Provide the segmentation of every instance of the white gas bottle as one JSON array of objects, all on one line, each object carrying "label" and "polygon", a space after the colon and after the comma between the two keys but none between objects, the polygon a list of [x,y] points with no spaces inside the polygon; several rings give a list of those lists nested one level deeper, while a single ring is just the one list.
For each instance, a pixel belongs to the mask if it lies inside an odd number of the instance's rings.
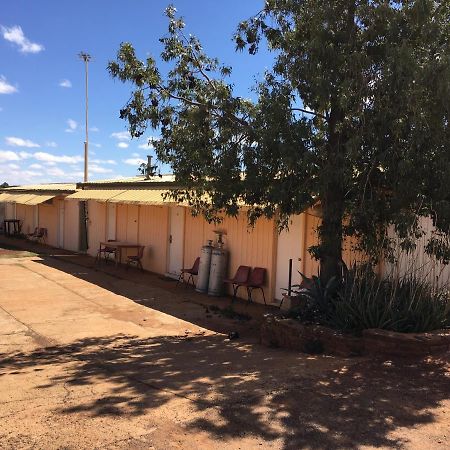
[{"label": "white gas bottle", "polygon": [[201,248],[199,269],[198,272],[196,287],[196,291],[206,293],[208,290],[210,271],[211,258],[211,254],[213,249],[212,242],[210,239],[208,243]]},{"label": "white gas bottle", "polygon": [[212,250],[210,271],[209,278],[208,295],[217,296],[221,296],[223,293],[223,281],[224,281],[227,268],[228,252],[222,248],[215,248]]}]

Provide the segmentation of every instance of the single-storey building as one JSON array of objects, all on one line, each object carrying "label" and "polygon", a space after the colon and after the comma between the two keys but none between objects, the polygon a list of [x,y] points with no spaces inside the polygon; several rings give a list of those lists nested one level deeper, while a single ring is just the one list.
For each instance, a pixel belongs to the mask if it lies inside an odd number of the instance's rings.
[{"label": "single-storey building", "polygon": [[64,183],[47,184],[22,186],[5,188],[0,190],[0,201],[3,205],[0,221],[3,225],[5,220],[17,219],[21,221],[21,233],[26,234],[32,234],[36,228],[44,228],[46,232],[46,243],[51,246],[63,248],[74,251],[79,251],[79,238],[78,227],[74,233],[68,225],[73,222],[79,223],[79,205],[75,203],[70,203],[63,201],[66,197],[76,191],[76,185]]},{"label": "single-storey building", "polygon": [[[318,264],[306,250],[317,243],[317,227],[320,223],[320,208],[312,208],[290,218],[289,228],[279,233],[274,219],[259,218],[254,227],[248,226],[245,208],[241,209],[237,217],[225,217],[219,225],[210,224],[201,216],[194,217],[188,205],[177,204],[163,195],[175,186],[173,177],[167,174],[161,178],[147,179],[143,176],[123,179],[81,183],[77,185],[59,184],[31,186],[4,189],[0,195],[0,202],[6,202],[6,217],[22,219],[24,232],[30,232],[36,227],[45,227],[48,231],[48,244],[74,251],[87,251],[91,256],[96,256],[100,243],[109,240],[125,241],[145,246],[142,262],[144,269],[159,274],[177,277],[181,269],[192,266],[196,257],[200,256],[201,248],[209,240],[217,241],[217,231],[224,233],[225,248],[228,252],[227,276],[232,277],[240,265],[266,268],[265,296],[269,301],[280,300],[288,285],[289,259],[293,261],[293,284],[300,283],[299,271],[308,276],[317,274]],[[347,242],[344,248],[344,261],[348,264],[361,259],[361,255],[353,251],[351,243]],[[384,271],[396,269],[401,273],[408,265],[402,257],[397,268],[382,263],[379,269]],[[449,278],[450,268],[433,265],[433,274]],[[422,250],[419,255],[414,255],[414,261],[428,261]],[[261,294],[255,291],[254,300],[263,302]],[[243,288],[238,294],[245,298],[246,294]]]},{"label": "single-storey building", "polygon": [[[143,176],[119,180],[109,180],[78,184],[78,191],[68,196],[66,201],[87,202],[87,217],[88,253],[95,257],[101,241],[111,240],[133,242],[145,246],[143,262],[144,269],[157,273],[176,277],[182,268],[190,267],[200,254],[201,248],[209,240],[217,241],[217,230],[224,233],[225,248],[228,252],[228,276],[232,277],[240,265],[265,268],[267,272],[265,291],[267,298],[280,300],[288,285],[288,275],[289,259],[293,259],[293,284],[301,281],[298,270],[309,276],[317,273],[318,263],[307,253],[307,248],[317,243],[316,227],[320,222],[320,210],[311,209],[291,218],[289,229],[279,233],[274,219],[260,218],[253,228],[248,226],[245,208],[235,217],[225,217],[219,225],[210,224],[201,216],[193,217],[188,206],[176,204],[173,200],[164,198],[164,194],[174,186],[174,179],[168,175],[161,178],[147,179]],[[345,258],[349,264],[356,257],[348,246]],[[255,294],[255,300],[262,301],[262,297],[259,292]],[[245,296],[245,290],[241,290],[240,295]]]}]

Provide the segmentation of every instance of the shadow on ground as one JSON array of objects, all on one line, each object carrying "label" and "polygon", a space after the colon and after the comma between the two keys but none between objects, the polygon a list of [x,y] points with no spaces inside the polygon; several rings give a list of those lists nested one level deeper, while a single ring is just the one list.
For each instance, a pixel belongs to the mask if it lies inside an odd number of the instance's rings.
[{"label": "shadow on ground", "polygon": [[293,355],[279,350],[226,342],[218,335],[189,337],[160,337],[153,339],[139,339],[127,336],[81,340],[66,346],[56,346],[37,351],[4,356],[0,363],[0,375],[20,374],[76,361],[62,374],[50,378],[44,389],[63,383],[68,387],[93,385],[104,380],[114,386],[99,400],[78,397],[76,404],[61,407],[59,413],[72,414],[81,412],[95,416],[143,415],[176,399],[189,404],[191,409],[184,426],[194,432],[201,430],[218,439],[226,440],[250,434],[267,442],[276,441],[285,449],[312,448],[357,448],[363,445],[390,447],[400,447],[403,443],[388,434],[400,427],[413,427],[435,421],[433,409],[450,396],[448,364],[439,360],[418,362],[396,361],[391,362],[363,361],[350,364],[330,358]]},{"label": "shadow on ground", "polygon": [[[264,314],[271,312],[278,313],[278,309],[270,308],[260,304],[250,303],[239,300],[234,301],[229,297],[213,297],[197,293],[192,286],[185,286],[173,280],[169,281],[163,277],[147,272],[143,273],[135,269],[126,270],[122,267],[115,268],[113,264],[101,267],[80,265],[73,262],[76,255],[49,256],[41,255],[41,259],[35,263],[59,270],[114,293],[125,297],[142,305],[192,323],[219,333],[227,334],[232,331],[238,331],[241,337],[249,338],[254,341],[259,340],[259,324]],[[87,260],[93,265],[93,257]]]}]

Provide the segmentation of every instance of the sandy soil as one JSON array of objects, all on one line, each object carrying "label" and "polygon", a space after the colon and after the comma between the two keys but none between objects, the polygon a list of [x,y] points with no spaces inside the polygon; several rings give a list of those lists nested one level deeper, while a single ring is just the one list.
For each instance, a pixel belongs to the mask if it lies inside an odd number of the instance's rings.
[{"label": "sandy soil", "polygon": [[[258,319],[243,321],[212,312],[199,296],[187,289],[138,282],[137,272],[129,271],[132,281],[46,256],[13,258],[0,259],[0,449],[7,449],[298,449],[406,448],[429,449],[450,447],[450,367],[448,359],[384,361],[313,356],[262,347],[257,342]],[[238,330],[241,338],[227,341],[227,331]]]}]

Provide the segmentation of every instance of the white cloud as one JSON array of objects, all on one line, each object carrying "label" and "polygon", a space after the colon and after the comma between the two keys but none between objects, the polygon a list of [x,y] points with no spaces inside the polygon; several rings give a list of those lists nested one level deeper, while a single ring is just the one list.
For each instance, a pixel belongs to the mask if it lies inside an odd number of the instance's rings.
[{"label": "white cloud", "polygon": [[64,131],[71,133],[75,131],[78,127],[78,123],[74,120],[73,119],[69,119],[67,120],[68,128]]},{"label": "white cloud", "polygon": [[3,75],[0,75],[0,94],[10,94],[18,92],[18,88],[12,85],[11,85]]},{"label": "white cloud", "polygon": [[18,161],[29,158],[33,156],[32,154],[24,151],[16,152],[8,150],[0,150],[0,162],[11,161]]},{"label": "white cloud", "polygon": [[67,79],[64,79],[60,81],[59,86],[62,87],[67,88],[71,88],[72,86],[72,85],[71,81]]},{"label": "white cloud", "polygon": [[16,164],[12,163],[8,164],[8,167],[11,169],[15,170],[19,170],[20,168],[20,166]]},{"label": "white cloud", "polygon": [[15,152],[7,150],[0,150],[0,162],[13,161],[17,161],[21,160],[21,157]]},{"label": "white cloud", "polygon": [[117,162],[114,160],[109,159],[107,160],[97,159],[93,159],[90,161],[94,164],[104,164],[117,165]]},{"label": "white cloud", "polygon": [[134,166],[138,166],[141,164],[146,162],[146,161],[140,158],[130,158],[122,161],[125,162],[123,163]]},{"label": "white cloud", "polygon": [[89,145],[92,146],[96,147],[97,148],[101,148],[102,146],[102,145],[98,143],[94,143],[90,142]]},{"label": "white cloud", "polygon": [[2,26],[1,28],[4,39],[15,44],[19,47],[20,52],[25,53],[38,53],[44,50],[44,46],[40,44],[31,42],[28,38],[26,38],[21,27],[20,26],[4,27]]},{"label": "white cloud", "polygon": [[43,166],[40,164],[35,163],[33,164],[32,164],[28,167],[31,169],[40,170],[38,169],[43,169]]},{"label": "white cloud", "polygon": [[7,145],[19,147],[34,148],[38,148],[41,146],[40,145],[30,140],[17,137],[6,137],[5,140]]},{"label": "white cloud", "polygon": [[50,169],[49,167],[46,171],[47,174],[56,177],[65,177],[66,175],[66,173],[61,169],[57,167],[51,167]]},{"label": "white cloud", "polygon": [[33,154],[34,159],[48,163],[62,163],[75,164],[83,161],[83,157],[79,156],[56,155],[44,152],[37,152]]},{"label": "white cloud", "polygon": [[149,143],[145,143],[138,145],[138,148],[147,150],[149,149],[153,149],[154,147],[152,143],[151,142]]},{"label": "white cloud", "polygon": [[121,132],[115,132],[110,135],[110,137],[114,138],[120,141],[127,141],[131,140],[131,136],[129,132],[127,131],[123,131]]},{"label": "white cloud", "polygon": [[99,128],[94,126],[95,127],[91,127],[90,130],[92,132],[98,132],[99,130]]},{"label": "white cloud", "polygon": [[93,165],[89,165],[89,172],[96,173],[109,173],[113,172],[113,170],[99,166],[95,164],[91,164]]},{"label": "white cloud", "polygon": [[24,151],[21,151],[17,154],[19,155],[21,159],[25,159],[30,158],[33,156],[32,154]]},{"label": "white cloud", "polygon": [[57,143],[53,141],[48,141],[45,143],[45,147],[55,148],[57,147]]},{"label": "white cloud", "polygon": [[129,147],[129,144],[125,142],[119,142],[117,145],[118,148],[125,149]]},{"label": "white cloud", "polygon": [[137,158],[135,157],[140,157],[140,154],[138,153],[132,153],[131,156]]}]

